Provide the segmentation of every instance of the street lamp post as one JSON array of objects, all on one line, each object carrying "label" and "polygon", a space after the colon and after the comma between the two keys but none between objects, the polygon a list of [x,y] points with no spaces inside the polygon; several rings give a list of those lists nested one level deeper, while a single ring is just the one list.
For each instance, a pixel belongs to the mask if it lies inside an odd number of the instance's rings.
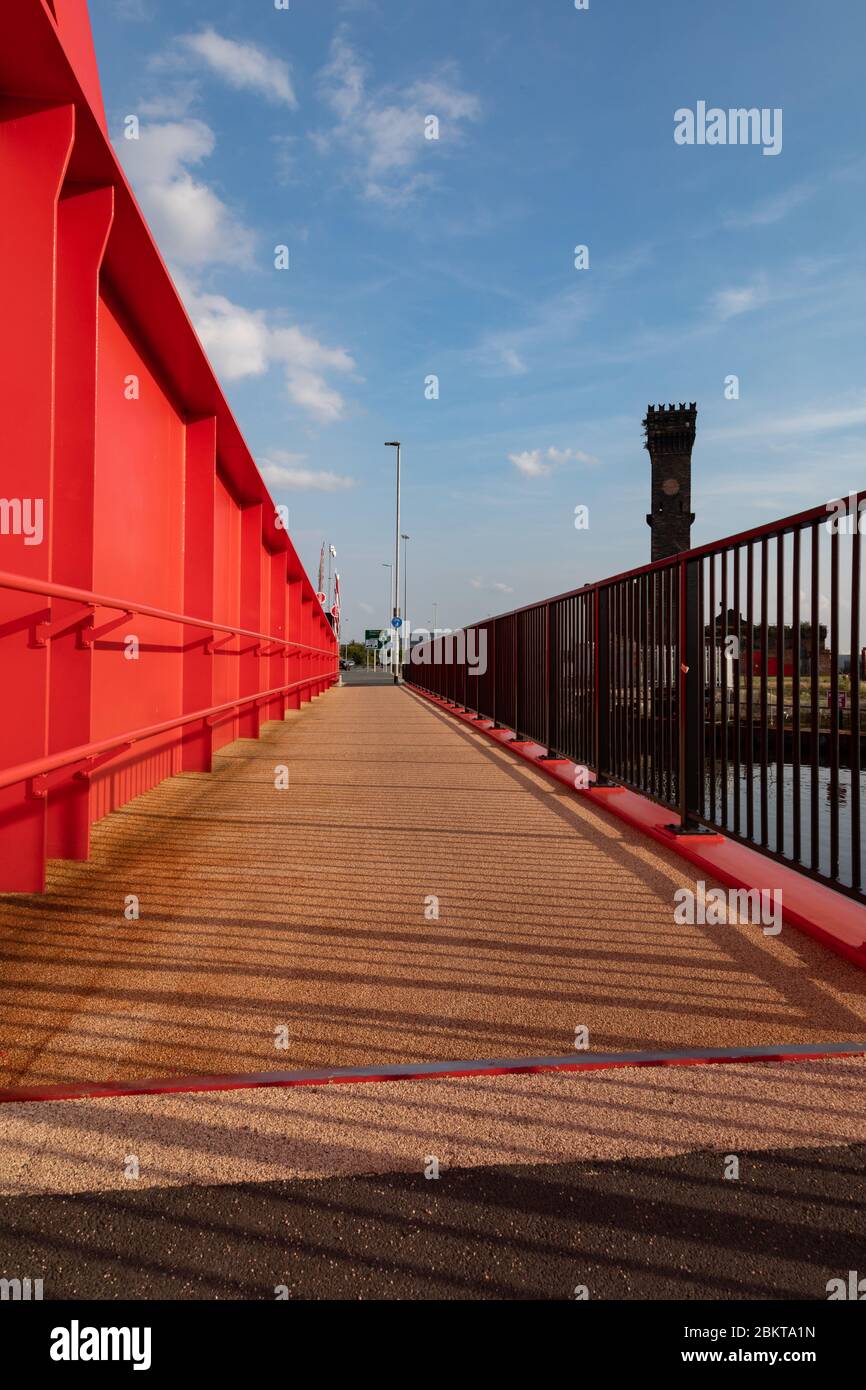
[{"label": "street lamp post", "polygon": [[400,538],[404,541],[403,554],[403,574],[404,592],[403,615],[404,627],[408,625],[408,601],[407,597],[408,589],[407,577],[408,575],[407,552],[407,542],[411,538],[407,533],[402,533]]},{"label": "street lamp post", "polygon": [[[400,546],[401,532],[400,525],[401,503],[401,441],[386,441],[385,447],[394,447],[396,451],[396,514],[395,547],[394,600],[392,619],[400,619],[399,597],[400,593]],[[399,625],[392,622],[393,641],[392,649],[394,668],[394,684],[401,684],[401,674],[399,658],[400,648],[400,638]]]},{"label": "street lamp post", "polygon": [[[393,598],[393,565],[389,562],[382,562],[382,567],[389,569],[389,584],[388,607],[392,606]],[[377,656],[381,653],[377,652]]]}]

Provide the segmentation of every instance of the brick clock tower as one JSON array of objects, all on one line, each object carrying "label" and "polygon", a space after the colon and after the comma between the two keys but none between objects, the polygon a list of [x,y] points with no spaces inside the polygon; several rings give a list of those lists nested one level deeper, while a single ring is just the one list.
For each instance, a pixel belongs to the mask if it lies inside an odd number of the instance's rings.
[{"label": "brick clock tower", "polygon": [[648,406],[647,417],[642,421],[645,431],[645,446],[651,458],[651,513],[645,518],[651,529],[651,561],[665,559],[690,548],[690,533],[694,515],[691,511],[691,456],[696,434],[696,402],[687,407],[682,402],[677,409],[674,405]]}]

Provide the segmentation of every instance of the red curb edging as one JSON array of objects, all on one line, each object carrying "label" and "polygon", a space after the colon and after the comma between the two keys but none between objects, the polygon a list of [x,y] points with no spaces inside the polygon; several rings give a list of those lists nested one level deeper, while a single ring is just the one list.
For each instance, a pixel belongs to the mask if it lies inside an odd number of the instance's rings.
[{"label": "red curb edging", "polygon": [[12,1088],[0,1091],[0,1104],[209,1092],[276,1087],[315,1086],[558,1072],[574,1072],[643,1067],[761,1063],[786,1063],[813,1060],[841,1059],[866,1055],[866,1041],[819,1044],[785,1044],[779,1046],[685,1050],[666,1052],[602,1053],[582,1061],[569,1056],[417,1063],[361,1069],[326,1069],[289,1072],[272,1072],[141,1079],[134,1082],[72,1083],[38,1087]]},{"label": "red curb edging", "polygon": [[545,761],[546,748],[534,742],[518,741],[512,729],[493,729],[491,720],[479,721],[475,715],[405,681],[405,689],[445,713],[450,714],[568,788],[573,793],[643,833],[715,879],[737,889],[782,890],[782,919],[866,971],[866,908],[857,902],[722,834],[690,837],[673,835],[665,826],[679,822],[679,815],[622,786],[579,789],[574,786],[574,774],[577,764],[567,759],[557,763]]}]

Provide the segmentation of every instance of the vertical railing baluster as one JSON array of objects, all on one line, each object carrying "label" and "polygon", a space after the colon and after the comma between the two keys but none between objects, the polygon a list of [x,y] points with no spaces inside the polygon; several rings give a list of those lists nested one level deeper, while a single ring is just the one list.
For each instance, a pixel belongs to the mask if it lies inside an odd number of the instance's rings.
[{"label": "vertical railing baluster", "polygon": [[658,687],[660,675],[659,668],[659,650],[660,634],[659,619],[658,572],[653,570],[650,575],[652,593],[651,602],[652,628],[652,647],[651,651],[652,669],[651,695],[652,701],[651,725],[652,735],[652,755],[653,763],[651,785],[652,794],[658,795],[660,788],[659,767],[661,734],[659,712]]},{"label": "vertical railing baluster", "polygon": [[819,590],[820,556],[819,550],[820,536],[818,523],[812,523],[811,571],[811,665],[810,714],[811,731],[810,784],[810,860],[812,871],[818,871],[820,864],[819,813],[819,775],[820,723],[819,696],[820,661],[820,597]]},{"label": "vertical railing baluster", "polygon": [[776,539],[776,611],[777,615],[776,650],[776,840],[776,852],[784,855],[784,805],[785,799],[784,778],[785,756],[784,699],[784,608],[785,586],[785,553],[784,534],[779,534]]},{"label": "vertical railing baluster", "polygon": [[741,596],[740,590],[742,553],[740,547],[736,547],[732,554],[733,568],[733,604],[735,625],[734,638],[734,654],[731,666],[733,677],[733,827],[735,834],[741,833],[741,739],[742,735],[741,722],[741,645],[742,641]]},{"label": "vertical railing baluster", "polygon": [[610,658],[609,635],[609,589],[600,587],[594,591],[594,639],[595,647],[594,718],[597,784],[604,785],[609,781],[610,761],[609,741],[610,725],[610,690],[609,667]]},{"label": "vertical railing baluster", "polygon": [[830,727],[829,760],[830,782],[829,786],[830,808],[830,877],[837,880],[839,872],[839,794],[840,790],[839,771],[840,757],[839,688],[839,531],[838,526],[830,534],[830,572],[831,576],[830,611],[830,648],[831,654],[830,691]]},{"label": "vertical railing baluster", "polygon": [[746,753],[747,769],[746,773],[747,785],[747,838],[754,840],[754,650],[754,546],[750,540],[747,550],[747,626],[748,644],[747,667],[747,738]]},{"label": "vertical railing baluster", "polygon": [[850,744],[849,758],[850,776],[851,873],[853,888],[861,888],[861,853],[860,830],[861,825],[860,746],[860,584],[861,565],[859,520],[860,516],[859,510],[854,519],[854,530],[852,538],[851,593],[850,611],[851,619],[851,636],[850,640],[851,662],[850,685],[851,689]]},{"label": "vertical railing baluster", "polygon": [[801,860],[802,842],[801,809],[801,691],[800,682],[802,657],[801,652],[801,619],[800,596],[801,570],[801,529],[796,527],[792,537],[792,750],[793,784],[792,811],[793,833],[792,852],[794,861],[799,864]]},{"label": "vertical railing baluster", "polygon": [[761,644],[760,715],[761,730],[760,761],[761,782],[760,787],[760,842],[763,847],[768,847],[768,688],[769,666],[768,611],[768,539],[765,535],[761,541]]},{"label": "vertical railing baluster", "polygon": [[721,569],[720,576],[721,598],[720,668],[722,685],[720,718],[721,734],[720,763],[720,814],[722,827],[728,828],[728,680],[729,672],[733,669],[728,659],[727,643],[728,633],[728,585],[727,550],[721,553]]},{"label": "vertical railing baluster", "polygon": [[716,613],[716,557],[712,555],[708,558],[709,570],[709,616],[710,638],[709,688],[710,781],[709,792],[710,819],[716,819],[717,770],[716,729],[717,646],[717,637],[718,627]]}]

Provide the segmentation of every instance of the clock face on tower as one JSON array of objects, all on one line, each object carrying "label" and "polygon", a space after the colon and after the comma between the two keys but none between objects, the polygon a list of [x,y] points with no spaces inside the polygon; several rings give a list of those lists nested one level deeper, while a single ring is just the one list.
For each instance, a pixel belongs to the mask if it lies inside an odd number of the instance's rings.
[{"label": "clock face on tower", "polygon": [[662,484],[662,490],[666,496],[673,497],[680,491],[680,483],[675,478],[667,478]]}]

